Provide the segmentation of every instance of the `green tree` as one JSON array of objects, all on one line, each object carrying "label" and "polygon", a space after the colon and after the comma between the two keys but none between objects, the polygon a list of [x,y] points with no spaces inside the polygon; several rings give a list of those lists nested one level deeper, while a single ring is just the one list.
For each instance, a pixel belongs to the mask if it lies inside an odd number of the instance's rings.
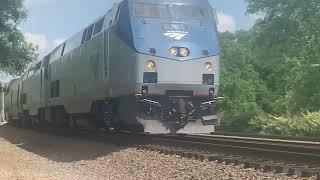
[{"label": "green tree", "polygon": [[251,32],[240,31],[235,33],[222,33],[220,36],[221,45],[222,49],[221,54],[221,91],[220,95],[224,97],[224,100],[220,104],[222,111],[223,120],[222,128],[231,131],[244,131],[248,130],[249,120],[263,111],[270,111],[270,105],[268,92],[264,82],[260,79],[259,74],[255,69],[252,63],[255,57],[251,50],[250,46]]},{"label": "green tree", "polygon": [[[317,124],[320,119],[316,120],[319,116],[312,116],[312,118],[302,118],[301,113],[308,114],[307,111],[316,112],[320,110],[320,25],[320,0],[314,0],[302,1],[300,0],[247,0],[248,4],[248,14],[260,14],[261,17],[249,31],[239,31],[235,33],[223,33],[220,35],[221,47],[221,88],[220,95],[226,98],[220,104],[222,111],[222,129],[230,131],[246,131],[250,130],[280,134],[299,134],[298,131],[312,127],[318,128],[312,124]],[[303,124],[309,124],[304,127]]]},{"label": "green tree", "polygon": [[14,75],[22,73],[27,65],[34,59],[34,48],[31,44],[26,42],[24,36],[18,28],[19,23],[26,18],[26,11],[23,5],[23,0],[1,0],[0,3],[0,73],[6,73]]},{"label": "green tree", "polygon": [[257,56],[255,66],[261,77],[266,83],[268,88],[272,93],[273,108],[272,112],[279,114],[288,113],[295,113],[319,110],[320,106],[319,96],[320,88],[318,81],[319,81],[320,47],[320,23],[318,23],[320,16],[320,0],[309,0],[305,1],[297,0],[247,0],[248,4],[248,13],[253,14],[261,14],[264,16],[258,20],[252,29],[253,45],[253,53]]}]

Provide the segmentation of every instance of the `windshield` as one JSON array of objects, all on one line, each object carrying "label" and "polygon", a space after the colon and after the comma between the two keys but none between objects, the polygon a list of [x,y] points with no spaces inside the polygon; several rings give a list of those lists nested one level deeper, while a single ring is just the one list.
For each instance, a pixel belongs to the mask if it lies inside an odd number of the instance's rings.
[{"label": "windshield", "polygon": [[148,4],[144,4],[140,3],[138,4],[134,4],[133,8],[134,10],[134,16],[145,17],[162,18],[166,18],[170,17],[170,13],[169,6],[167,5],[162,5]]},{"label": "windshield", "polygon": [[166,18],[185,19],[197,19],[204,18],[205,16],[205,10],[198,6],[182,5],[174,5],[171,7],[168,6],[170,5],[151,4],[136,3],[133,6],[134,15],[140,17],[162,18]]},{"label": "windshield", "polygon": [[187,5],[174,5],[173,7],[173,11],[175,14],[175,18],[177,19],[194,18],[203,18],[205,15],[204,11],[200,7]]}]

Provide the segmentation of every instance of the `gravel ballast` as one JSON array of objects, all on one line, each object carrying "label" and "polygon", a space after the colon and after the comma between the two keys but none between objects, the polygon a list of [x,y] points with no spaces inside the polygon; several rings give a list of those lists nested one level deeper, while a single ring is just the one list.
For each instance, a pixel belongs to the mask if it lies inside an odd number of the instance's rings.
[{"label": "gravel ballast", "polygon": [[239,166],[226,165],[220,163],[194,160],[172,155],[166,155],[155,152],[133,149],[135,148],[125,148],[105,143],[91,142],[87,140],[71,138],[67,138],[50,135],[27,130],[18,129],[7,125],[2,125],[0,128],[0,180],[5,179],[11,180],[56,179],[77,180],[108,179],[113,180],[124,179],[151,179],[244,179],[297,179],[278,174],[268,173],[264,173],[250,169],[244,169]]}]

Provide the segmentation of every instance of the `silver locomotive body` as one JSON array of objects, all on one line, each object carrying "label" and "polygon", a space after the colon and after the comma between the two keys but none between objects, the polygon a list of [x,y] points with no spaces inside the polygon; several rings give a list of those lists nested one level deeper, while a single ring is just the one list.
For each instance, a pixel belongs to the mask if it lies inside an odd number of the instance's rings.
[{"label": "silver locomotive body", "polygon": [[92,127],[119,130],[123,129],[156,133],[205,133],[214,131],[214,126],[219,124],[216,105],[219,86],[219,54],[218,39],[214,14],[207,0],[170,0],[166,1],[125,0],[115,5],[107,14],[57,47],[27,72],[20,79],[10,83],[6,98],[6,106],[10,120],[16,121],[20,119],[20,124],[26,125],[84,127]]}]

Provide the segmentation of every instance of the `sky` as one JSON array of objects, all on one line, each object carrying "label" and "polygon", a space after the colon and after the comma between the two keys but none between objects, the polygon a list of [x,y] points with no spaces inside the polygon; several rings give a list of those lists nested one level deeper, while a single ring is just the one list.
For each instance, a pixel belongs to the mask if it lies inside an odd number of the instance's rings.
[{"label": "sky", "polygon": [[[120,2],[120,0],[24,0],[25,7],[28,11],[28,17],[24,22],[20,24],[20,28],[28,41],[38,46],[38,52],[41,58],[42,57],[64,41],[95,20],[100,16],[106,13],[111,8],[114,3]],[[255,20],[254,16],[245,15],[246,9],[246,4],[245,0],[209,0],[211,4],[217,11],[219,21],[218,28],[220,32],[228,31],[233,32],[240,29],[249,29],[254,24]]]}]

